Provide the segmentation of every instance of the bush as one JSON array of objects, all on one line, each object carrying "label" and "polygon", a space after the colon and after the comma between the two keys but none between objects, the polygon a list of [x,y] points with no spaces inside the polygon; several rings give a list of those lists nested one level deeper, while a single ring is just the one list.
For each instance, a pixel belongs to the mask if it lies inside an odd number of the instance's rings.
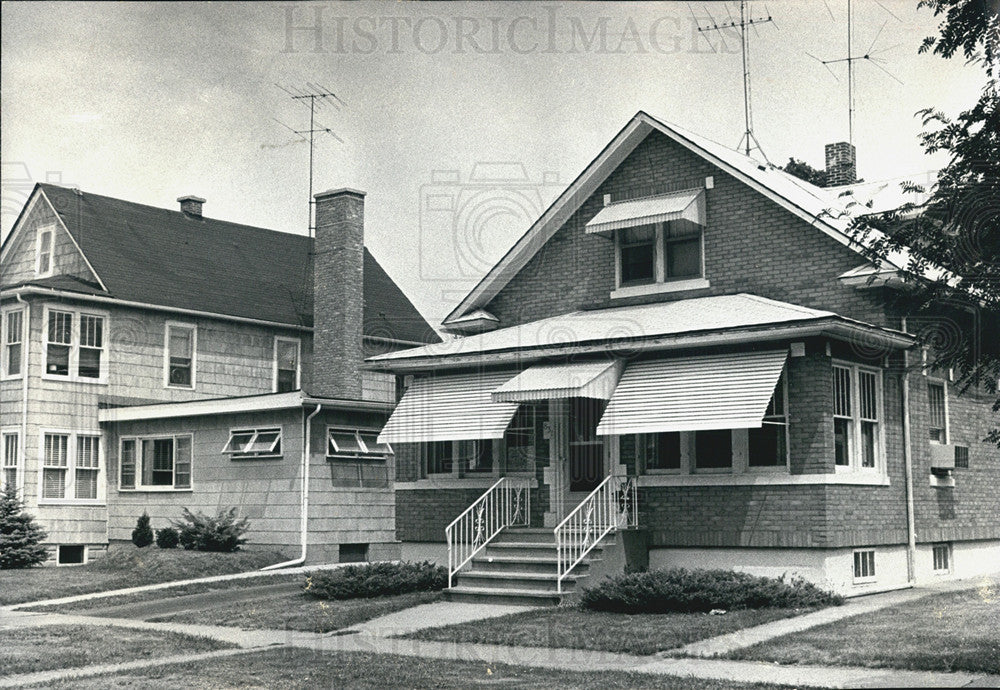
[{"label": "bush", "polygon": [[33,516],[23,512],[24,504],[19,498],[16,487],[8,486],[0,495],[0,569],[26,568],[44,562],[47,557],[47,549],[40,544],[47,536],[46,532],[35,522]]},{"label": "bush", "polygon": [[800,578],[789,580],[761,577],[733,571],[669,569],[670,570],[628,574],[606,580],[594,588],[584,590],[581,599],[581,606],[594,610],[625,613],[705,612],[715,609],[733,610],[738,609],[813,607],[842,604],[844,598],[823,590]]},{"label": "bush", "polygon": [[248,540],[242,536],[249,530],[249,521],[245,518],[237,518],[237,507],[223,510],[213,517],[199,512],[194,514],[186,508],[183,509],[182,520],[171,523],[178,531],[179,542],[184,549],[214,552],[235,552]]},{"label": "bush", "polygon": [[156,543],[159,548],[166,549],[172,549],[177,547],[179,543],[179,534],[177,530],[172,527],[167,527],[156,531]]},{"label": "bush", "polygon": [[447,586],[447,569],[425,561],[418,563],[379,563],[347,566],[333,570],[312,572],[306,576],[304,591],[309,595],[323,599],[344,599],[380,596],[413,592],[441,590]]},{"label": "bush", "polygon": [[137,520],[136,528],[132,532],[131,537],[132,543],[141,548],[148,546],[153,543],[154,539],[153,531],[150,525],[150,518],[146,512]]}]

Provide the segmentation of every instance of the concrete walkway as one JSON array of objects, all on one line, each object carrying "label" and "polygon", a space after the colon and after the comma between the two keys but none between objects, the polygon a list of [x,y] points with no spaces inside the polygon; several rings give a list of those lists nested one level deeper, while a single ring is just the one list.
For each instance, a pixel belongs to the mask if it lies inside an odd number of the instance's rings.
[{"label": "concrete walkway", "polygon": [[[981,674],[927,672],[846,667],[783,666],[772,663],[715,659],[643,657],[587,650],[538,648],[416,640],[387,636],[441,625],[478,620],[521,610],[525,607],[482,606],[442,602],[422,606],[378,618],[345,631],[323,634],[270,630],[242,630],[226,627],[153,622],[130,619],[7,611],[0,611],[0,630],[46,625],[72,624],[168,631],[210,638],[237,645],[240,649],[71,669],[0,678],[0,687],[20,687],[70,678],[138,670],[170,663],[185,663],[227,655],[256,652],[272,647],[283,646],[326,652],[362,652],[578,671],[614,670],[739,682],[767,682],[794,686],[839,687],[1000,687],[1000,676]],[[945,590],[967,588],[975,582],[966,582],[878,595],[855,600],[843,607],[824,611],[846,612],[831,620],[880,608]],[[793,630],[782,630],[769,624],[747,631],[741,643],[752,644]],[[737,640],[717,638],[703,645],[703,653],[722,653],[743,645]],[[782,621],[798,630],[828,622],[832,619],[813,615]]]}]

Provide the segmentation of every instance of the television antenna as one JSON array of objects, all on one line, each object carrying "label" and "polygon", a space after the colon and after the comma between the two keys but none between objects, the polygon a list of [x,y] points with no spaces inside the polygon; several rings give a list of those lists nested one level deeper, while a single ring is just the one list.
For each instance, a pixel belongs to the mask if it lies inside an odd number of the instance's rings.
[{"label": "television antenna", "polygon": [[[853,54],[853,31],[852,0],[847,0],[847,52],[846,57],[829,60],[823,60],[807,52],[806,54],[824,65],[834,78],[838,81],[836,74],[829,66],[840,63],[846,63],[847,69],[848,111],[848,142],[853,145],[853,126],[855,110],[855,76],[854,63],[860,61],[866,61],[884,72],[898,83],[903,84],[903,82],[882,65],[886,63],[885,59],[875,56],[899,46],[877,50],[873,49],[888,21],[884,22],[876,34],[868,49],[859,55]],[[876,3],[897,20],[900,19],[876,0]],[[832,19],[833,15],[828,6],[826,7]]]},{"label": "television antenna", "polygon": [[[748,28],[753,28],[754,32],[758,34],[757,25],[769,23],[773,23],[773,19],[765,6],[766,16],[754,17],[748,8],[746,0],[740,0],[739,22],[726,9],[729,19],[718,23],[707,9],[703,8],[711,21],[711,26],[698,26],[699,33],[705,33],[715,31],[722,32],[727,29],[737,29],[740,37],[742,64],[744,100],[745,130],[737,146],[737,150],[743,147],[745,155],[749,156],[752,150],[756,149],[767,160],[766,155],[753,132],[752,110],[751,103],[751,85],[749,63],[749,45]],[[691,10],[696,23],[700,24]],[[714,52],[714,46],[708,41]]]},{"label": "television antenna", "polygon": [[305,130],[297,130],[275,119],[275,121],[309,144],[308,209],[308,236],[313,237],[315,226],[313,189],[314,173],[314,149],[315,135],[321,133],[328,134],[341,143],[345,143],[333,130],[316,121],[315,117],[317,110],[329,106],[337,110],[342,106],[346,105],[332,90],[310,83],[306,83],[307,91],[295,88],[289,89],[276,84],[277,87],[286,93],[294,100],[308,106],[310,111],[309,128]]}]

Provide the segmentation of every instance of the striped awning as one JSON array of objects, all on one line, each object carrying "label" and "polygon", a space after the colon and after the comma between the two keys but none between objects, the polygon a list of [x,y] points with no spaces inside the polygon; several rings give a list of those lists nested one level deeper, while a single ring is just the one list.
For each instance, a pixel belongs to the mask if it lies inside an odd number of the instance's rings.
[{"label": "striped awning", "polygon": [[759,428],[785,363],[787,350],[689,357],[638,362],[628,365],[597,428],[598,435],[718,429]]},{"label": "striped awning", "polygon": [[599,361],[564,364],[531,366],[493,391],[491,398],[495,402],[524,402],[573,397],[587,397],[607,400],[611,398],[621,374],[621,363],[614,361]]},{"label": "striped awning", "polygon": [[682,219],[704,226],[706,224],[705,211],[704,190],[699,188],[662,195],[624,201],[610,204],[603,207],[586,225],[585,232],[596,233],[661,222]]},{"label": "striped awning", "polygon": [[483,373],[475,372],[415,379],[402,398],[378,437],[378,443],[409,443],[453,440],[500,439],[518,407],[517,403],[491,401],[491,392],[514,376],[514,372],[499,373]]}]

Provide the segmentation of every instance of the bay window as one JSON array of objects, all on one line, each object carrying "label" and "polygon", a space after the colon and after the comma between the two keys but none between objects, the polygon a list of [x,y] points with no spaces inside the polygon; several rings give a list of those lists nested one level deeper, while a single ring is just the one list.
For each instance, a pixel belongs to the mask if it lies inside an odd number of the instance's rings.
[{"label": "bay window", "polygon": [[188,435],[142,438],[122,438],[119,456],[119,490],[167,491],[174,490],[189,490],[192,486],[192,436]]}]

